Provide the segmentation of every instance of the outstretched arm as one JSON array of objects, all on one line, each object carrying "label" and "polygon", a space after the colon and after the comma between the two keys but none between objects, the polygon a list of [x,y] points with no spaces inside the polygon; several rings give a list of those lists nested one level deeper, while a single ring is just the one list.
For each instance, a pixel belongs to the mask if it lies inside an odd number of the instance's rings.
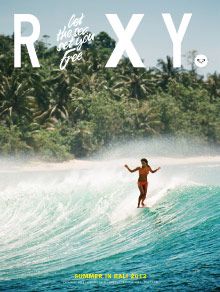
[{"label": "outstretched arm", "polygon": [[139,167],[138,167],[134,169],[133,170],[128,167],[128,165],[124,165],[125,167],[126,168],[127,168],[130,173],[131,171],[131,173],[136,171],[139,170]]},{"label": "outstretched arm", "polygon": [[149,165],[149,169],[151,173],[154,173],[161,169],[161,167],[156,168],[158,169],[152,170],[150,166]]}]

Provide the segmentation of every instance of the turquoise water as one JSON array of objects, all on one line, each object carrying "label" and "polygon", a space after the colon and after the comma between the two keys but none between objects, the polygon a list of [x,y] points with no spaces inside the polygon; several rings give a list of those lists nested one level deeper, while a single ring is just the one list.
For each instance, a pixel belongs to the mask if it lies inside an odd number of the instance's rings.
[{"label": "turquoise water", "polygon": [[[220,165],[214,162],[182,164],[174,163],[163,164],[160,172],[149,175],[149,194],[147,198],[147,204],[149,208],[137,209],[137,174],[131,174],[124,169],[123,164],[128,163],[131,167],[136,166],[138,160],[130,159],[117,159],[92,163],[86,166],[63,171],[23,171],[9,168],[1,170],[0,179],[0,291],[111,291],[115,290],[142,291],[216,291],[220,290],[219,271],[219,227]],[[103,279],[77,279],[74,274],[87,274],[89,273],[102,274]],[[115,274],[129,275],[124,279],[114,279]],[[112,278],[105,278],[105,274],[110,274]],[[144,277],[131,279],[132,275],[138,277]],[[153,162],[153,167],[158,165]]]}]

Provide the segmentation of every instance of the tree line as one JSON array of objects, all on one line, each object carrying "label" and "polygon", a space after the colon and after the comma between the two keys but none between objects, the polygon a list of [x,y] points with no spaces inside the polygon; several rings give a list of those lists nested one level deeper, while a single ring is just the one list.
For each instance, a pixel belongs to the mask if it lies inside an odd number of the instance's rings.
[{"label": "tree line", "polygon": [[13,36],[0,35],[0,155],[37,155],[42,158],[54,160],[64,160],[73,157],[82,157],[91,155],[101,148],[117,141],[124,141],[155,136],[170,135],[177,137],[183,136],[197,138],[207,144],[220,144],[220,75],[216,72],[205,77],[198,74],[191,58],[191,69],[173,68],[172,59],[168,55],[165,61],[160,59],[155,67],[149,68],[134,68],[127,57],[123,57],[116,68],[105,68],[105,65],[115,46],[115,41],[104,32],[100,32],[92,42],[83,45],[83,56],[82,60],[67,65],[66,70],[59,70],[59,64],[62,57],[62,52],[57,52],[56,47],[48,45],[48,36],[36,43],[36,50],[41,66],[40,68],[32,68],[26,49],[22,47],[22,68],[15,68],[13,63],[14,51]]}]

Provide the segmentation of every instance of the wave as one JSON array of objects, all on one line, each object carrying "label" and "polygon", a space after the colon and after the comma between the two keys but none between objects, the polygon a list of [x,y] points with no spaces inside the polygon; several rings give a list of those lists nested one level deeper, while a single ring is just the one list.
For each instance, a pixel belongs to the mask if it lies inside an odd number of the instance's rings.
[{"label": "wave", "polygon": [[[159,234],[166,236],[190,229],[208,220],[212,220],[216,215],[217,194],[220,190],[215,168],[220,166],[209,167],[215,162],[209,158],[208,163],[202,162],[204,167],[197,163],[185,164],[178,163],[179,157],[175,164],[173,157],[167,164],[167,158],[161,159],[162,165],[161,171],[156,174],[149,174],[149,186],[146,209],[137,209],[138,190],[136,181],[138,175],[127,172],[123,165],[127,163],[132,166],[137,166],[138,160],[132,158],[122,159],[111,160],[82,163],[72,169],[46,170],[19,168],[7,169],[0,174],[0,280],[7,280],[21,278],[25,278],[29,276],[47,274],[80,264],[84,264],[140,248],[144,247],[148,248],[160,239]],[[151,158],[152,167],[156,166],[156,159]],[[194,214],[192,219],[190,211]]]}]

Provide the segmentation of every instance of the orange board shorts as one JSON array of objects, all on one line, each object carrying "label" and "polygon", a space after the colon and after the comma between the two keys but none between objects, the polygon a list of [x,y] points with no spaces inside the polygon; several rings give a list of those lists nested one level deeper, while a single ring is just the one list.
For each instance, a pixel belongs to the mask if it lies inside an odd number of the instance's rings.
[{"label": "orange board shorts", "polygon": [[143,187],[148,185],[148,182],[146,181],[138,181],[137,184],[138,182],[138,186],[143,186]]}]

